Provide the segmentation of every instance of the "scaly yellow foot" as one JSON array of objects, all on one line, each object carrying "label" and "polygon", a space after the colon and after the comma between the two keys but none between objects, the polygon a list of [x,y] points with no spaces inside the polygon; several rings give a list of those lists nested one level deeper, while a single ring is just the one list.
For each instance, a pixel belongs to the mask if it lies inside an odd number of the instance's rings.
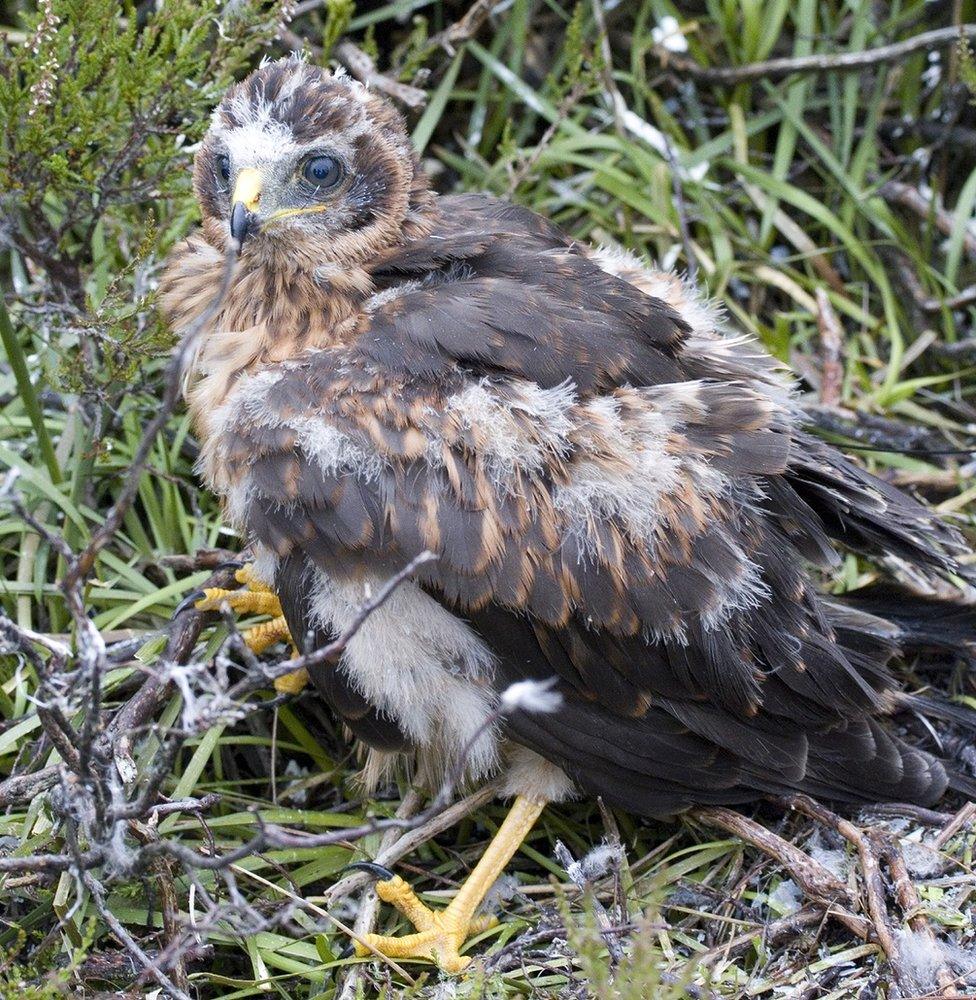
[{"label": "scaly yellow foot", "polygon": [[411,959],[433,962],[442,970],[452,974],[461,972],[472,959],[459,953],[467,938],[495,925],[495,917],[475,916],[475,911],[517,850],[544,808],[544,803],[518,797],[487,849],[451,903],[443,911],[433,911],[422,902],[407,883],[398,876],[378,882],[376,888],[379,897],[397,908],[416,927],[417,933],[399,937],[370,934],[364,937],[365,944],[356,942],[356,955],[366,958],[374,949],[393,959]]},{"label": "scaly yellow foot", "polygon": [[[245,630],[242,634],[243,641],[253,653],[259,654],[278,642],[289,642],[297,654],[279,599],[270,586],[255,575],[253,564],[247,564],[236,571],[234,579],[246,589],[236,590],[209,588],[204,590],[201,597],[193,603],[197,609],[207,611],[218,610],[225,601],[237,614],[258,614],[271,616],[271,620]],[[302,669],[275,679],[274,688],[281,693],[297,694],[308,684],[308,672]]]},{"label": "scaly yellow foot", "polygon": [[250,650],[255,654],[259,654],[278,642],[289,642],[291,638],[287,623],[282,614],[272,619],[247,629],[242,634],[243,639]]},{"label": "scaly yellow foot", "polygon": [[257,579],[254,574],[253,566],[249,564],[236,571],[235,579],[246,588],[242,590],[233,590],[218,588],[208,588],[202,591],[202,596],[193,603],[198,610],[215,611],[225,602],[238,614],[265,614],[276,618],[282,615],[282,608],[277,596],[266,583]]}]

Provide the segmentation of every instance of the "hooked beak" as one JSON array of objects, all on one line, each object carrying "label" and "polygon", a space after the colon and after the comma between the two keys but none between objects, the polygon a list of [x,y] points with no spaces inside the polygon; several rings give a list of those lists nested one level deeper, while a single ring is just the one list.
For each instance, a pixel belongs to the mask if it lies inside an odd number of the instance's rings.
[{"label": "hooked beak", "polygon": [[261,198],[262,178],[258,169],[246,168],[241,170],[237,177],[232,198],[232,207],[230,219],[230,234],[241,247],[247,237],[257,229],[256,211]]}]

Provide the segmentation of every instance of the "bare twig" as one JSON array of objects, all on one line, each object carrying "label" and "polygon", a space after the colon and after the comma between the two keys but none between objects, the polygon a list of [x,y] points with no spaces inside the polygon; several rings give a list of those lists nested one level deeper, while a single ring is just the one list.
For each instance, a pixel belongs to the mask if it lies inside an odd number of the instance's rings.
[{"label": "bare twig", "polygon": [[919,51],[927,51],[954,44],[962,37],[969,38],[976,37],[976,25],[965,24],[959,26],[931,30],[900,42],[865,50],[774,59],[732,67],[705,67],[691,59],[677,56],[660,46],[653,50],[663,65],[679,74],[710,83],[731,84],[760,79],[779,79],[796,73],[827,72],[851,72],[880,64],[900,61]]},{"label": "bare twig", "polygon": [[867,939],[871,925],[848,908],[854,901],[847,886],[825,867],[797,847],[748,818],[723,806],[693,810],[689,815],[711,826],[715,826],[734,834],[776,860],[789,872],[792,879],[810,899],[825,909],[827,913],[863,939]]},{"label": "bare twig", "polygon": [[339,43],[334,50],[335,55],[357,79],[391,97],[413,110],[423,107],[427,101],[427,95],[424,90],[400,82],[379,72],[370,56],[351,42],[346,40]]},{"label": "bare twig", "polygon": [[976,803],[967,801],[944,827],[936,837],[933,846],[937,849],[941,849],[961,830],[976,820]]},{"label": "bare twig", "polygon": [[[344,40],[336,45],[333,54],[349,71],[356,78],[368,86],[392,98],[412,110],[422,108],[427,102],[427,91],[401,82],[380,72],[369,55],[349,40]],[[321,47],[291,30],[286,28],[280,31],[280,38],[291,50],[298,52],[307,50],[319,56],[323,55]]]},{"label": "bare twig", "polygon": [[[881,185],[879,192],[885,199],[908,209],[921,218],[932,218],[938,230],[947,236],[952,233],[954,225],[954,217],[942,206],[934,202],[915,187],[902,181],[890,180]],[[970,258],[976,258],[976,236],[966,231],[963,237],[963,244]]]},{"label": "bare twig", "polygon": [[840,360],[843,342],[843,331],[838,317],[825,290],[819,286],[816,291],[817,318],[822,364],[820,399],[821,404],[828,407],[836,406],[841,401],[844,371]]},{"label": "bare twig", "polygon": [[875,936],[896,973],[898,969],[899,950],[887,909],[885,887],[880,868],[880,862],[878,850],[870,835],[848,820],[838,815],[806,795],[796,795],[787,800],[790,807],[834,830],[856,847],[859,856],[868,912],[871,918]]},{"label": "bare twig", "polygon": [[899,817],[910,818],[921,824],[929,826],[943,826],[952,819],[952,814],[929,809],[909,803],[879,803],[870,806],[865,811],[874,817],[882,818]]},{"label": "bare twig", "polygon": [[426,43],[429,51],[435,48],[442,48],[449,54],[453,56],[456,52],[457,46],[475,36],[496,8],[501,4],[502,0],[476,0],[460,19],[452,24],[442,31],[432,36]]},{"label": "bare twig", "polygon": [[151,977],[176,1000],[190,1000],[189,995],[181,989],[161,970],[156,962],[145,953],[107,906],[103,889],[100,883],[86,872],[81,878],[90,893],[101,918],[126,950],[139,962],[145,974]]},{"label": "bare twig", "polygon": [[748,817],[724,807],[710,807],[693,810],[690,815],[708,825],[718,827],[739,837],[775,859],[785,868],[807,896],[822,903],[832,904],[839,901],[852,902],[848,887],[826,868],[803,851]]},{"label": "bare twig", "polygon": [[223,564],[240,558],[240,554],[229,550],[228,549],[200,549],[192,555],[170,555],[162,556],[158,561],[160,565],[173,570],[177,575],[187,575],[204,570],[215,572]]},{"label": "bare twig", "polygon": [[30,800],[53,787],[58,782],[60,771],[60,764],[53,764],[31,774],[13,775],[0,783],[0,807],[11,805]]}]

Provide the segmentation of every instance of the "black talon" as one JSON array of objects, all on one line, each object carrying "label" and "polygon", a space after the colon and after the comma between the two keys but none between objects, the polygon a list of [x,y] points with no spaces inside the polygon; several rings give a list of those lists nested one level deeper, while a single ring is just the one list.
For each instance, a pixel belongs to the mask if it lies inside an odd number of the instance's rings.
[{"label": "black talon", "polygon": [[348,941],[339,951],[337,957],[338,959],[343,960],[353,957],[355,954],[355,948],[352,941]]},{"label": "black talon", "polygon": [[220,563],[215,567],[215,571],[221,571],[231,569],[241,569],[247,564],[244,560],[236,559],[231,559]]},{"label": "black talon", "polygon": [[206,597],[205,590],[198,589],[191,592],[179,602],[173,614],[174,618],[181,614],[181,613],[194,605],[198,601]]},{"label": "black talon", "polygon": [[373,876],[379,881],[389,881],[395,877],[395,873],[384,866],[374,862],[364,861],[359,861],[348,865],[342,869],[342,873],[353,871],[361,871]]}]

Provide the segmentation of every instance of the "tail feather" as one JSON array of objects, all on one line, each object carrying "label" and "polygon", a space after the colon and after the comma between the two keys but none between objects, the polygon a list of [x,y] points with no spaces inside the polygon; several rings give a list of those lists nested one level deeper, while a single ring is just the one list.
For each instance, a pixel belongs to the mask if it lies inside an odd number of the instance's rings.
[{"label": "tail feather", "polygon": [[877,557],[901,559],[923,577],[939,578],[951,574],[966,575],[957,560],[969,550],[961,535],[914,498],[860,468],[835,449],[809,434],[801,434],[796,438],[799,446],[791,457],[787,477],[799,498],[819,517],[828,535],[847,547]]},{"label": "tail feather", "polygon": [[925,695],[903,693],[898,696],[898,703],[899,707],[915,712],[927,719],[936,719],[959,727],[972,733],[976,733],[976,711],[966,706],[943,699]]},{"label": "tail feather", "polygon": [[903,651],[936,651],[953,653],[971,659],[976,657],[976,606],[935,598],[923,597],[895,584],[884,583],[873,585],[844,595],[833,602],[850,612],[871,617],[894,626],[896,631],[893,637]]}]

